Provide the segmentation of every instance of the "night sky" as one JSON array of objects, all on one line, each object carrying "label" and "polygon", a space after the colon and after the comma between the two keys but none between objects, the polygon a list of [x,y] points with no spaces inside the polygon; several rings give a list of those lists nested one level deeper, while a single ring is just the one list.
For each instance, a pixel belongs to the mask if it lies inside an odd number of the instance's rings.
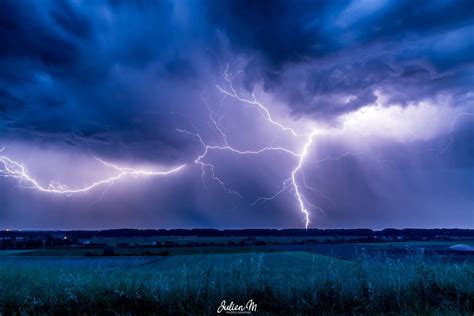
[{"label": "night sky", "polygon": [[[446,227],[474,228],[474,1],[137,1],[5,1],[0,1],[0,150],[0,229],[94,229],[128,227],[139,228],[268,228],[305,227],[307,211],[311,227],[325,228]],[[81,192],[70,192],[110,178],[118,177]],[[157,174],[183,165],[181,169],[167,175]]]}]

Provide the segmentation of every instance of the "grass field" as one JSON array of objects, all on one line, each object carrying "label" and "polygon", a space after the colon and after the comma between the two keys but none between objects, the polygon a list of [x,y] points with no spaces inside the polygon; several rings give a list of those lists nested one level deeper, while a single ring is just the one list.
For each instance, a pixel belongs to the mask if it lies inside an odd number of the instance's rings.
[{"label": "grass field", "polygon": [[[309,252],[348,260],[352,260],[364,257],[387,258],[400,259],[419,254],[426,254],[425,260],[438,259],[449,256],[451,260],[458,255],[448,252],[450,246],[461,243],[458,241],[440,241],[368,243],[311,243],[307,244],[291,243],[294,239],[284,238],[272,238],[279,243],[262,245],[240,245],[235,238],[202,238],[201,242],[205,241],[208,246],[189,246],[185,244],[178,246],[166,246],[154,247],[146,246],[134,247],[114,247],[114,253],[119,256],[154,256],[212,254],[224,254],[258,252],[266,253],[277,252],[292,252],[296,251]],[[28,250],[0,250],[0,257],[11,254],[30,257],[39,256],[61,257],[66,256],[100,256],[103,252],[104,248],[82,248],[61,247],[57,248],[32,249]],[[464,244],[474,246],[474,241],[460,241]],[[235,243],[231,246],[227,245],[230,239]],[[110,243],[114,245],[118,242],[114,240]],[[465,256],[461,256],[461,261],[465,259]],[[304,239],[295,239],[299,242]],[[236,238],[240,240],[244,238]]]},{"label": "grass field", "polygon": [[[358,251],[357,256],[351,254],[351,259],[341,259],[306,251],[254,252],[227,254],[199,254],[141,257],[26,256],[27,252],[0,253],[0,309],[3,313],[32,314],[37,313],[55,314],[74,313],[101,314],[186,314],[191,315],[214,314],[222,300],[243,304],[251,298],[258,306],[258,314],[302,315],[307,314],[371,314],[378,315],[382,313],[431,314],[462,314],[471,315],[474,310],[474,262],[471,255],[463,261],[429,255],[417,251],[402,254],[398,257],[382,255],[373,257],[370,251]],[[395,246],[360,245],[361,249],[375,248],[389,250]],[[442,247],[446,245],[430,245],[423,246]],[[405,249],[407,245],[394,245]],[[333,251],[339,253],[342,248]]]}]

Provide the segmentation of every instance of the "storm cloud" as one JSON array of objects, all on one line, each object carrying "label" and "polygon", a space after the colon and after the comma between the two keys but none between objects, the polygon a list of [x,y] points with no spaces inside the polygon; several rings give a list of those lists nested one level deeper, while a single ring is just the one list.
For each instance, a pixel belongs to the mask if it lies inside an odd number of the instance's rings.
[{"label": "storm cloud", "polygon": [[93,180],[100,174],[93,157],[134,165],[187,166],[184,173],[172,178],[116,183],[106,190],[83,196],[53,197],[17,187],[13,180],[0,178],[0,226],[22,228],[186,227],[300,227],[303,223],[291,190],[269,202],[252,204],[260,196],[273,196],[296,163],[288,156],[277,154],[241,158],[227,153],[212,152],[209,157],[219,178],[226,179],[226,185],[242,195],[238,199],[208,177],[201,179],[201,170],[193,163],[203,150],[197,138],[179,132],[177,128],[200,133],[210,145],[222,145],[222,137],[209,117],[214,114],[225,127],[230,142],[239,148],[256,149],[269,144],[299,149],[303,144],[262,121],[262,114],[220,94],[215,85],[225,85],[224,75],[235,74],[234,87],[242,95],[254,94],[276,118],[299,130],[313,125],[326,131],[318,137],[305,168],[306,180],[323,194],[311,194],[311,203],[321,207],[312,210],[314,226],[328,227],[445,226],[474,226],[474,154],[473,137],[474,87],[474,3],[470,1],[433,1],[426,3],[407,1],[143,1],[52,1],[30,2],[8,0],[0,2],[0,146],[46,182],[55,179],[71,183],[90,173]]}]

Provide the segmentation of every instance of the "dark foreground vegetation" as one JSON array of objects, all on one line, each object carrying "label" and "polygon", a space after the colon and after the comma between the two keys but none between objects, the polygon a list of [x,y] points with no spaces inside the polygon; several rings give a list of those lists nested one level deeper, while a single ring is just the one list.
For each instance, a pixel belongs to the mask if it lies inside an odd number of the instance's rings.
[{"label": "dark foreground vegetation", "polygon": [[[256,315],[382,315],[472,315],[474,311],[474,254],[470,250],[474,244],[474,239],[464,231],[447,233],[440,230],[433,234],[409,235],[398,232],[384,236],[371,236],[350,234],[306,236],[242,235],[202,236],[142,236],[138,235],[98,236],[97,232],[80,238],[68,232],[43,232],[27,235],[9,235],[2,241],[11,248],[0,250],[0,315],[50,314],[55,315],[111,315],[124,314],[153,315],[214,315],[222,301],[244,304],[251,299],[258,305]],[[38,247],[11,247],[26,241],[38,240]],[[466,247],[451,248],[461,243]],[[453,249],[469,249],[465,253]]]},{"label": "dark foreground vegetation", "polygon": [[[311,315],[340,313],[365,315],[387,313],[426,314],[464,314],[471,315],[474,310],[474,265],[470,263],[457,264],[435,263],[426,264],[420,256],[398,260],[374,261],[368,260],[346,261],[308,253],[293,252],[289,253],[179,256],[145,261],[138,260],[114,261],[119,259],[68,259],[56,261],[41,260],[8,264],[3,263],[0,269],[0,309],[6,314],[124,314],[191,315],[214,314],[222,300],[243,304],[251,299],[258,304],[258,314]],[[98,260],[92,263],[83,260]]]},{"label": "dark foreground vegetation", "polygon": [[370,238],[394,238],[398,237],[411,239],[434,238],[440,239],[447,238],[456,238],[465,237],[474,238],[474,229],[447,229],[443,228],[429,229],[398,229],[388,228],[383,230],[361,229],[226,229],[222,230],[214,229],[119,229],[97,230],[48,231],[8,230],[0,230],[0,238],[16,238],[20,237],[26,239],[35,237],[38,238],[44,238],[52,236],[65,236],[72,240],[75,239],[90,239],[94,237],[108,238],[127,237],[179,236],[212,237],[236,237],[240,236],[249,237],[269,236],[280,237],[304,236],[308,237],[325,236],[330,237],[337,236],[341,237],[346,236],[356,236]]}]

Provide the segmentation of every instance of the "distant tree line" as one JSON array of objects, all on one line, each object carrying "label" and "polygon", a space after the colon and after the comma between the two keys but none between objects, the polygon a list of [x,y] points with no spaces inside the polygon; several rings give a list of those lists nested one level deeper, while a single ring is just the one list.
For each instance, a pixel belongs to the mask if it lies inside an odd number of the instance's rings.
[{"label": "distant tree line", "polygon": [[203,237],[268,237],[272,236],[279,237],[299,237],[335,236],[384,237],[390,237],[394,238],[399,237],[412,239],[423,238],[452,238],[456,237],[465,238],[469,238],[474,237],[474,229],[397,229],[389,228],[377,231],[370,229],[234,229],[236,230],[201,229],[116,229],[93,231],[80,230],[66,231],[0,231],[0,239],[11,239],[20,238],[32,240],[33,239],[62,238],[62,243],[68,243],[68,240],[79,239],[90,239],[94,237],[103,238],[134,237],[172,236]]},{"label": "distant tree line", "polygon": [[6,236],[0,239],[0,249],[36,249],[46,247],[62,247],[69,246],[78,242],[70,239],[58,238],[46,235],[36,236],[30,234],[26,236],[16,236],[12,237]]}]

